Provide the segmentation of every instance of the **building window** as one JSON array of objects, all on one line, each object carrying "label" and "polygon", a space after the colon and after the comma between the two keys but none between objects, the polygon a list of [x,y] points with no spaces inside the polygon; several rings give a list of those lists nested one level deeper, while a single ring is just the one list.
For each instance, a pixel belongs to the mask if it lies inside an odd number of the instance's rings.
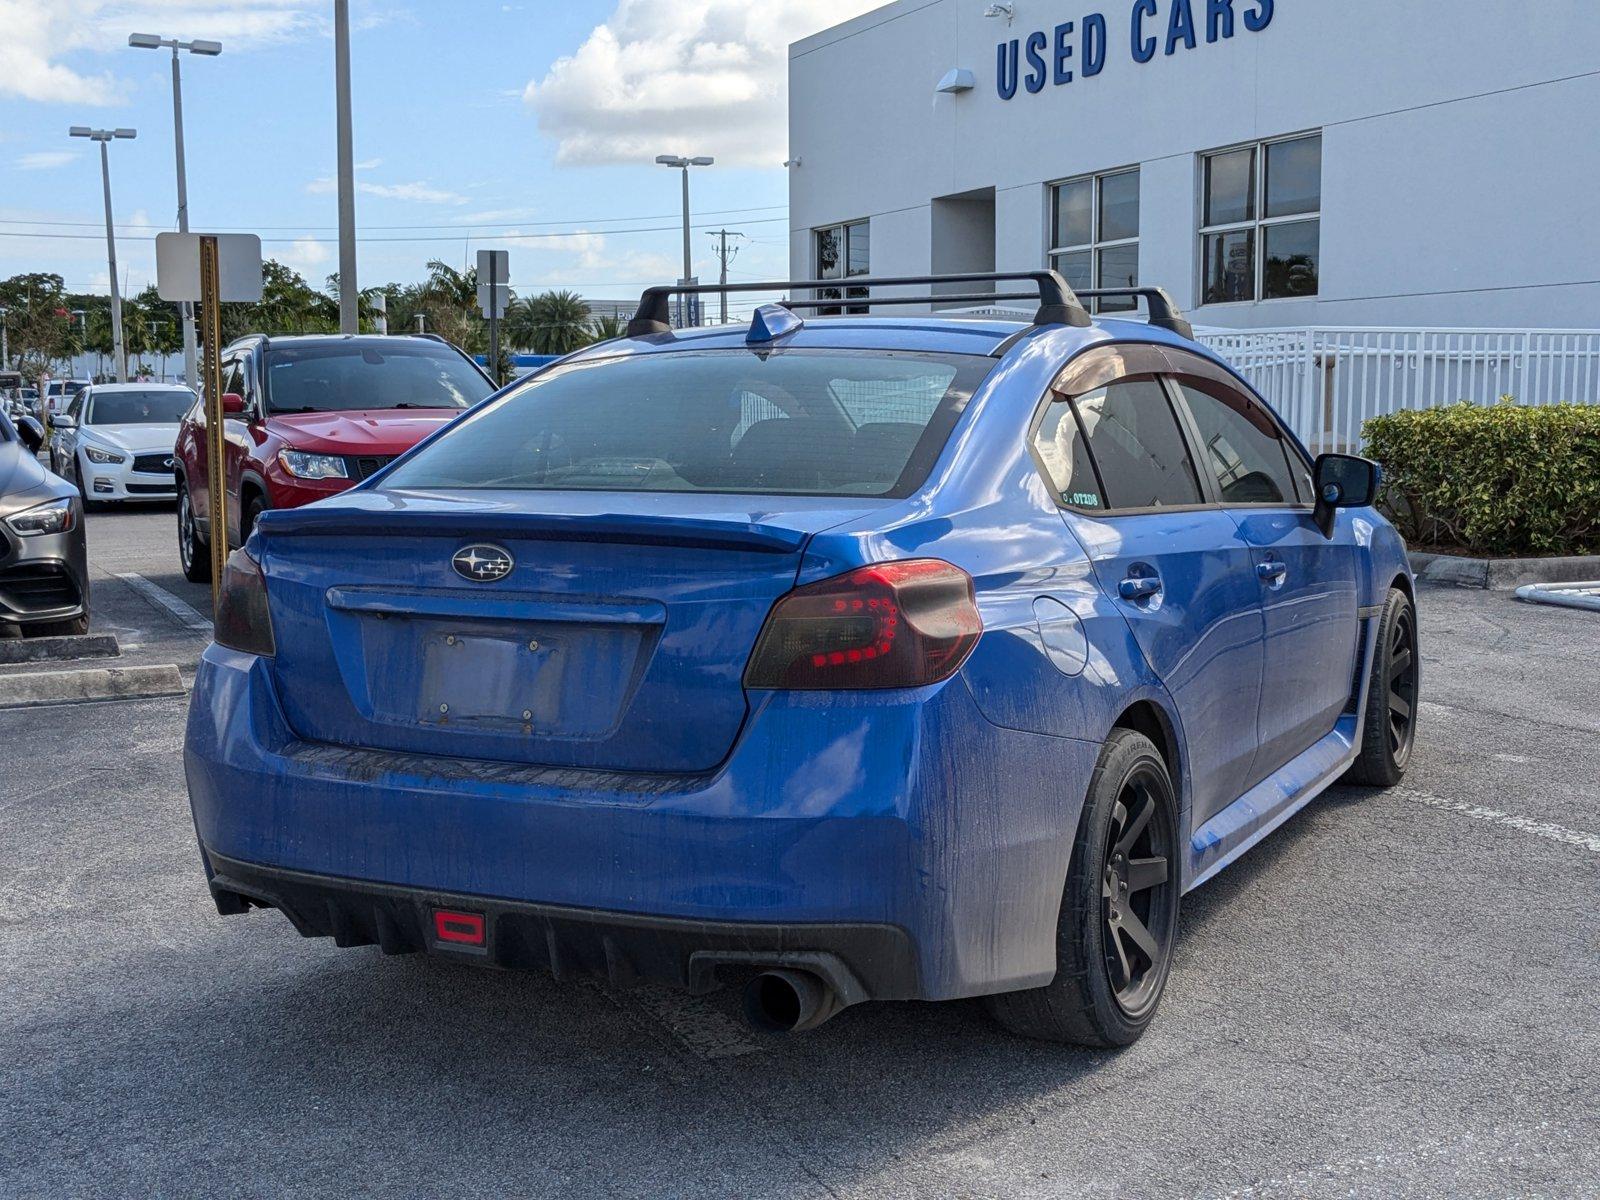
[{"label": "building window", "polygon": [[[868,221],[864,220],[814,230],[816,279],[834,279],[868,275],[870,271],[870,230]],[[868,296],[868,288],[819,289],[817,300],[864,297]],[[820,315],[864,314],[869,310],[860,304],[842,307],[818,309]]]},{"label": "building window", "polygon": [[[1140,174],[1138,168],[1066,180],[1051,187],[1050,265],[1077,291],[1138,286]],[[1135,299],[1109,299],[1090,303],[1091,311],[1106,312],[1130,311],[1138,307]]]},{"label": "building window", "polygon": [[1201,304],[1214,304],[1317,296],[1319,290],[1320,236],[1321,136],[1317,134],[1261,143],[1207,154],[1202,157],[1202,222],[1200,234],[1203,277]]}]

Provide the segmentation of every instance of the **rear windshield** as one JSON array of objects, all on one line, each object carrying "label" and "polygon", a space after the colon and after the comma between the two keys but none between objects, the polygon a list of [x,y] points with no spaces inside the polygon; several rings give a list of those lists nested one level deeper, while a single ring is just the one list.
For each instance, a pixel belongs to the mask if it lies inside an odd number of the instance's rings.
[{"label": "rear windshield", "polygon": [[398,342],[393,346],[335,342],[316,346],[269,348],[266,354],[266,395],[270,411],[280,413],[389,409],[464,409],[491,393],[491,383],[462,355],[447,345]]},{"label": "rear windshield", "polygon": [[889,497],[907,495],[925,479],[968,399],[994,365],[994,360],[971,356],[879,351],[793,350],[762,354],[741,350],[648,354],[563,366],[536,378],[470,417],[395,470],[384,482],[385,487],[767,493]]},{"label": "rear windshield", "polygon": [[91,392],[84,423],[90,425],[115,425],[145,423],[178,423],[195,401],[195,395],[187,390],[154,389],[145,391]]}]

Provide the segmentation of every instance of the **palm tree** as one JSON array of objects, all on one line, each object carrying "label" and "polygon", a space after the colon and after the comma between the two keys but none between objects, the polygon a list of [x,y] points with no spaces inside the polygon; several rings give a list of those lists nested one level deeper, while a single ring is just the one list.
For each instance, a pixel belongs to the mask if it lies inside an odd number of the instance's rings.
[{"label": "palm tree", "polygon": [[589,308],[577,293],[563,290],[550,290],[518,302],[515,322],[518,338],[534,353],[564,355],[591,343],[594,339]]},{"label": "palm tree", "polygon": [[626,322],[619,316],[614,314],[595,317],[590,325],[595,341],[606,341],[624,337],[626,330]]}]

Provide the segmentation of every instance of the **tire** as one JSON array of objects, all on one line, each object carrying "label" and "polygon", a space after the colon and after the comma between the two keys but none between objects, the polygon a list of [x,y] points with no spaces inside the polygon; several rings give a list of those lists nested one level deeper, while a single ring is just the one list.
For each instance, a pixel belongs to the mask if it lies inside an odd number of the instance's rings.
[{"label": "tire", "polygon": [[247,542],[259,517],[268,507],[264,498],[259,495],[253,495],[242,511],[239,543],[241,547]]},{"label": "tire", "polygon": [[1056,978],[1045,987],[986,998],[988,1010],[1003,1026],[1023,1037],[1100,1048],[1125,1047],[1138,1039],[1154,1017],[1168,977],[1177,930],[1179,895],[1176,795],[1164,760],[1151,740],[1132,730],[1114,729],[1103,748],[1090,783],[1073,850],[1058,920]]},{"label": "tire", "polygon": [[185,578],[192,583],[208,583],[211,579],[211,564],[209,543],[199,535],[193,516],[190,495],[186,480],[180,478],[178,490],[177,519],[180,564]]},{"label": "tire", "polygon": [[1413,752],[1420,678],[1416,615],[1411,599],[1399,588],[1390,589],[1377,628],[1377,648],[1368,682],[1368,695],[1363,716],[1362,751],[1344,777],[1344,782],[1371,787],[1394,787],[1403,777]]},{"label": "tire", "polygon": [[87,612],[79,617],[66,621],[48,623],[22,627],[24,637],[70,636],[88,634],[90,619]]}]

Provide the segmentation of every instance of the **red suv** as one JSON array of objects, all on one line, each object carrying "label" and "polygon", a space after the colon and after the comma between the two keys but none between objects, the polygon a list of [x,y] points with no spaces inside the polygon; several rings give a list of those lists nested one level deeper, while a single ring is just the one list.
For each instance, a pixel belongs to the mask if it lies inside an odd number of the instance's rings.
[{"label": "red suv", "polygon": [[[365,479],[494,390],[490,378],[463,352],[438,337],[325,335],[272,337],[250,334],[222,351],[223,408],[226,414],[226,476],[229,545],[243,545],[261,511],[298,506],[338,493]],[[176,447],[179,548],[185,577],[198,583],[210,579],[210,523],[204,402],[194,405],[182,422]]]}]

